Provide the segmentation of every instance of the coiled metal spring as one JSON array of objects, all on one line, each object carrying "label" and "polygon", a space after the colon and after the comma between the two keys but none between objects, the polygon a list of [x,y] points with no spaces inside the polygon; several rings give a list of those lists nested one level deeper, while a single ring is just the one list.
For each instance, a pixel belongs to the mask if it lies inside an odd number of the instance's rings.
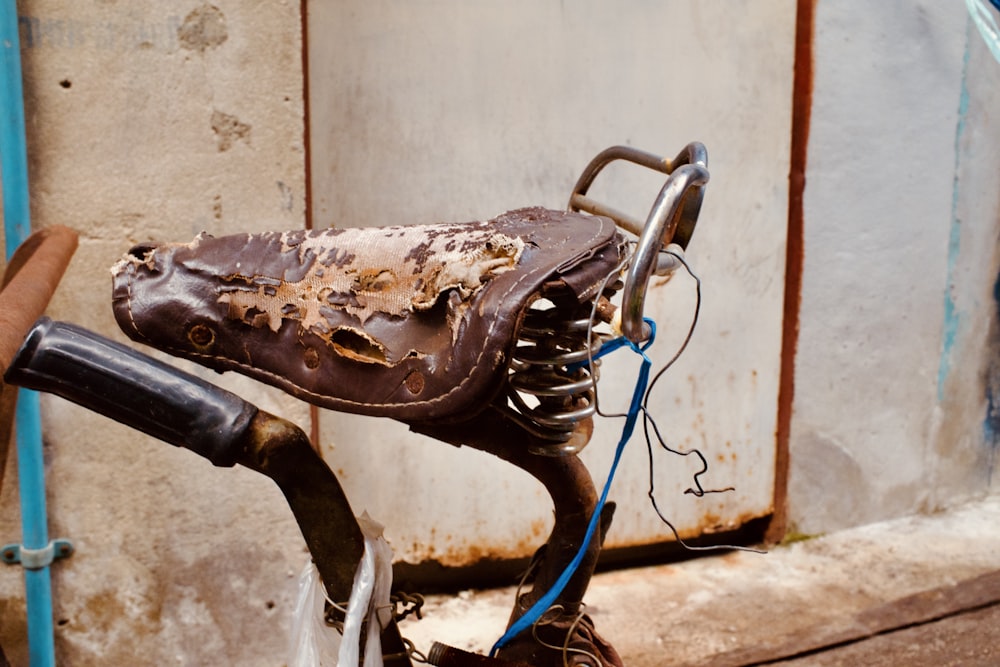
[{"label": "coiled metal spring", "polygon": [[537,437],[551,444],[537,446],[532,450],[540,454],[559,455],[577,452],[584,446],[589,435],[577,433],[577,424],[596,413],[595,385],[599,377],[599,361],[593,358],[608,336],[593,331],[591,324],[592,303],[562,303],[539,299],[527,310],[518,334],[518,341],[512,354],[508,396],[521,424]]}]

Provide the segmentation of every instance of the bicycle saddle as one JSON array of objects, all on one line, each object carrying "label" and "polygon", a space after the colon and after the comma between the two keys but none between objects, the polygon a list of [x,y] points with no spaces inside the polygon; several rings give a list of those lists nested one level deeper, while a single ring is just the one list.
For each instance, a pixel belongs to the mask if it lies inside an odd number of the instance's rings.
[{"label": "bicycle saddle", "polygon": [[189,244],[136,245],[113,269],[113,308],[120,327],[133,339],[221,371],[235,370],[276,386],[304,400],[331,409],[416,422],[470,417],[487,405],[503,386],[518,326],[528,305],[548,286],[580,303],[593,299],[603,280],[621,263],[624,240],[613,221],[605,217],[533,208],[514,210],[487,222],[279,232],[213,237],[202,234]]}]

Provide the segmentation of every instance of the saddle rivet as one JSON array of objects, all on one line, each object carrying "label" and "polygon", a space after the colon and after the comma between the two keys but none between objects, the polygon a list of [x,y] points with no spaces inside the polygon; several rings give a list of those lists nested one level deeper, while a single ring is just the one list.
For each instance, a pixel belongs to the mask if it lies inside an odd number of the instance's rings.
[{"label": "saddle rivet", "polygon": [[306,349],[303,355],[304,362],[307,368],[311,369],[315,369],[319,367],[320,363],[319,355],[315,348],[309,348]]},{"label": "saddle rivet", "polygon": [[404,378],[404,384],[409,392],[415,395],[419,394],[424,390],[425,382],[423,375],[419,371],[413,370]]},{"label": "saddle rivet", "polygon": [[189,340],[197,347],[206,347],[212,344],[215,339],[215,333],[210,327],[204,324],[197,324],[190,329],[188,333]]}]

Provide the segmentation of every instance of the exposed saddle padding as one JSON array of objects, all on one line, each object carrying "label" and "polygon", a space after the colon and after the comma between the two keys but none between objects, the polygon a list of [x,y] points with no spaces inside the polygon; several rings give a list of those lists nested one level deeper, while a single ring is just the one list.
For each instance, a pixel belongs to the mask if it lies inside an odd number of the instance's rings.
[{"label": "exposed saddle padding", "polygon": [[459,418],[477,413],[502,386],[521,314],[546,282],[559,279],[582,300],[593,297],[601,282],[620,262],[624,243],[611,219],[530,207],[513,211],[486,222],[280,232],[217,237],[202,235],[189,244],[140,245],[114,266],[113,308],[121,329],[133,339],[221,371],[234,370],[276,386],[309,402],[336,410],[389,417],[412,422]]}]

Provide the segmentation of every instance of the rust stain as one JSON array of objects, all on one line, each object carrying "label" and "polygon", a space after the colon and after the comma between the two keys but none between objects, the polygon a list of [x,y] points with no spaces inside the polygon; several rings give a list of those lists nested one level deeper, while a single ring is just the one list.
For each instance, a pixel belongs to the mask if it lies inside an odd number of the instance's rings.
[{"label": "rust stain", "polygon": [[414,395],[419,395],[423,390],[425,386],[425,380],[423,374],[416,370],[409,373],[404,380],[404,384],[409,392]]},{"label": "rust stain", "polygon": [[787,531],[787,491],[789,464],[789,443],[794,387],[795,360],[798,340],[802,282],[804,218],[804,198],[813,86],[813,44],[816,0],[797,0],[792,109],[792,120],[785,286],[783,328],[776,431],[775,483],[773,497],[775,512],[765,535],[767,542],[778,543]]},{"label": "rust stain", "polygon": [[182,48],[204,53],[208,48],[216,48],[228,40],[227,24],[224,13],[216,6],[205,3],[191,11],[177,29],[177,38]]},{"label": "rust stain", "polygon": [[210,122],[212,130],[216,135],[218,152],[228,151],[238,141],[249,143],[252,129],[250,125],[239,120],[236,116],[216,110],[212,113]]},{"label": "rust stain", "polygon": [[303,352],[303,358],[305,365],[309,368],[314,370],[320,366],[320,359],[319,354],[315,348],[309,347]]},{"label": "rust stain", "polygon": [[755,519],[763,515],[756,512],[744,512],[732,517],[725,519],[712,512],[706,512],[699,520],[694,527],[690,527],[681,531],[682,539],[688,539],[704,535],[708,535],[735,530]]},{"label": "rust stain", "polygon": [[[724,517],[714,511],[708,511],[691,524],[683,526],[677,526],[677,531],[681,540],[688,541],[704,536],[735,531],[739,529],[752,521],[773,513],[773,506],[758,512],[750,511]],[[612,549],[640,547],[649,546],[650,542],[645,540],[630,540],[620,541],[614,540],[612,535],[607,547]],[[664,535],[661,542],[674,542],[673,536]]]},{"label": "rust stain", "polygon": [[487,561],[511,560],[530,556],[546,541],[550,528],[550,522],[540,519],[532,522],[525,533],[518,540],[507,543],[475,544],[467,542],[465,538],[446,535],[435,541],[449,545],[444,548],[435,547],[432,543],[412,542],[404,560],[413,564],[432,561],[442,566],[459,568],[475,565]]},{"label": "rust stain", "polygon": [[[311,137],[310,133],[311,121],[309,51],[310,32],[309,27],[307,0],[300,0],[299,13],[300,18],[301,54],[301,72],[303,131],[302,138],[305,154],[304,165],[304,229],[309,230],[313,229],[313,205]],[[322,455],[322,447],[320,443],[320,415],[318,406],[309,403],[309,431],[310,441],[316,451]],[[286,102],[291,100],[286,97]]]}]

